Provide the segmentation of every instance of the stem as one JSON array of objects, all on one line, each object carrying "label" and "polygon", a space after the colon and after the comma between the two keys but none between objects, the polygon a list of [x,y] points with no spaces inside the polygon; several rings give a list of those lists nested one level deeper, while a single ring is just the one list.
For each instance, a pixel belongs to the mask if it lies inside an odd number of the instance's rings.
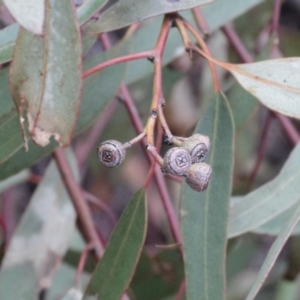
[{"label": "stem", "polygon": [[270,111],[268,111],[265,123],[261,137],[261,140],[260,140],[258,153],[256,161],[252,171],[249,177],[248,188],[250,190],[255,178],[257,174],[263,158],[265,151],[267,143],[267,138],[272,120],[272,115]]},{"label": "stem", "polygon": [[81,232],[84,238],[88,244],[93,244],[95,248],[95,254],[97,259],[99,260],[103,253],[103,246],[100,241],[96,230],[94,225],[90,211],[86,202],[83,197],[82,192],[80,188],[77,184],[74,178],[70,167],[63,149],[59,148],[52,153],[56,162],[61,176],[63,181],[72,201],[78,217]]},{"label": "stem", "polygon": [[[184,20],[183,19],[183,23],[186,29],[188,29],[192,34],[203,50],[206,55],[210,57],[212,56],[208,47],[207,46],[205,42],[197,31],[191,24]],[[221,92],[220,82],[219,81],[216,69],[216,67],[212,61],[208,60],[208,63],[212,74],[215,90],[217,92]]]},{"label": "stem", "polygon": [[179,146],[183,143],[175,137],[173,135],[171,132],[169,127],[166,121],[165,117],[163,113],[163,109],[162,105],[159,105],[158,112],[159,121],[161,125],[165,135],[167,136],[167,139],[168,143],[173,144],[177,146]]},{"label": "stem", "polygon": [[153,55],[153,51],[146,51],[144,52],[136,53],[114,58],[106,61],[95,66],[91,68],[83,73],[82,77],[85,78],[103,69],[117,64],[126,62],[134,60],[146,58],[154,56]]},{"label": "stem", "polygon": [[153,97],[151,105],[151,114],[146,127],[148,143],[151,145],[154,145],[154,128],[156,123],[156,119],[158,108],[162,101],[162,57],[166,42],[171,26],[172,21],[170,17],[166,16],[163,22],[161,30],[155,48],[154,53],[155,51],[154,60],[154,76],[153,93]]},{"label": "stem", "polygon": [[160,166],[163,166],[164,159],[161,157],[157,151],[156,147],[152,145],[149,144],[147,147],[147,151],[150,153],[151,153],[152,156]]},{"label": "stem", "polygon": [[274,3],[274,5],[272,19],[270,31],[270,34],[275,34],[277,38],[278,32],[278,28],[280,16],[281,2],[281,0],[275,0]]},{"label": "stem", "polygon": [[185,290],[185,285],[186,287],[185,280],[183,279],[180,285],[178,292],[176,296],[176,300],[181,300],[183,297]]},{"label": "stem", "polygon": [[209,35],[210,34],[210,30],[208,25],[201,11],[200,7],[196,7],[192,9],[193,16],[196,23],[198,27],[205,35]]},{"label": "stem", "polygon": [[146,135],[146,134],[144,131],[137,136],[131,140],[123,144],[123,148],[125,149],[129,148],[133,145],[141,141]]}]

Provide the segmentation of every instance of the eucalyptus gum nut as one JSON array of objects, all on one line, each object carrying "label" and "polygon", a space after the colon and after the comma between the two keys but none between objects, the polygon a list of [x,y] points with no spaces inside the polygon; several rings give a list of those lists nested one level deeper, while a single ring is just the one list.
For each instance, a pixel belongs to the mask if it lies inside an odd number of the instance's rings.
[{"label": "eucalyptus gum nut", "polygon": [[163,167],[162,168],[162,172],[166,173],[170,173],[179,176],[185,176],[187,173],[191,165],[191,158],[188,152],[184,149],[180,147],[174,147],[167,151],[167,152],[164,157]]},{"label": "eucalyptus gum nut", "polygon": [[210,148],[210,141],[208,136],[206,136],[199,134],[195,134],[182,142],[181,147],[188,151],[191,157],[191,160],[192,164],[198,163],[204,161],[205,158]]},{"label": "eucalyptus gum nut", "polygon": [[212,169],[211,168],[208,164],[204,163],[200,162],[202,163],[197,163],[192,165],[188,173],[186,178],[186,182],[192,189],[197,191],[200,192],[205,190],[208,186],[211,176]]},{"label": "eucalyptus gum nut", "polygon": [[98,157],[101,162],[107,167],[111,168],[116,167],[121,164],[125,157],[126,151],[121,143],[115,140],[109,140],[104,142],[103,142],[98,149]]}]

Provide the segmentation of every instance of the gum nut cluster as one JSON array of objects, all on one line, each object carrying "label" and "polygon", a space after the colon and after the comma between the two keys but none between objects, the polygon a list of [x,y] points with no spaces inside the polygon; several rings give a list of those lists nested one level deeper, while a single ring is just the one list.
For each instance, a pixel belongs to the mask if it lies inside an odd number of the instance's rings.
[{"label": "gum nut cluster", "polygon": [[113,140],[108,140],[104,142],[103,142],[98,149],[98,157],[101,162],[107,167],[111,168],[119,166],[124,159],[125,157],[126,151],[123,146],[119,141]]},{"label": "gum nut cluster", "polygon": [[165,173],[171,173],[178,176],[185,176],[187,184],[193,189],[199,192],[204,191],[207,187],[209,183],[212,171],[210,166],[203,162],[210,148],[210,144],[209,137],[199,134],[195,134],[183,141],[180,147],[175,147],[169,150],[165,155],[162,170]]}]

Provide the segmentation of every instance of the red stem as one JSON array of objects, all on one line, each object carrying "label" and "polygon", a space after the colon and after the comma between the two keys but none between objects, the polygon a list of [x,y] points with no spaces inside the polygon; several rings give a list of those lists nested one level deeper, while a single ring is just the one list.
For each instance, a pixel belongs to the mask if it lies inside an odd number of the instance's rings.
[{"label": "red stem", "polygon": [[149,57],[152,57],[154,53],[153,51],[147,51],[143,52],[137,53],[114,58],[106,61],[95,66],[91,68],[83,73],[82,77],[85,78],[103,69],[117,64],[126,62],[134,60],[141,59]]}]

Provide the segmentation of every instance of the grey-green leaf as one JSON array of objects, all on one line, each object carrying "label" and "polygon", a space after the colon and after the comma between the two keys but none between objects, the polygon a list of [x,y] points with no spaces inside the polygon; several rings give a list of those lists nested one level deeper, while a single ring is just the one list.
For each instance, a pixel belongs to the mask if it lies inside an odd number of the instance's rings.
[{"label": "grey-green leaf", "polygon": [[300,190],[300,171],[299,167],[300,163],[300,143],[297,144],[278,176],[269,182],[240,199],[237,204],[233,205],[230,211],[230,217],[228,227],[228,233],[229,237],[234,237],[255,229],[265,223],[282,213],[296,203],[299,198]]},{"label": "grey-green leaf", "polygon": [[107,0],[87,0],[89,1],[85,1],[77,10],[78,19],[80,24],[82,24],[86,22],[88,20],[98,11],[109,1]]},{"label": "grey-green leaf", "polygon": [[118,1],[113,5],[103,12],[98,20],[90,21],[85,27],[84,25],[84,30],[90,34],[94,34],[124,27],[133,23],[143,21],[144,19],[176,11],[189,9],[197,6],[206,4],[214,0],[192,0],[178,1],[168,0],[164,1],[158,0],[150,0],[152,1],[144,0],[137,1],[135,0],[128,0],[126,1]]},{"label": "grey-green leaf", "polygon": [[29,31],[35,34],[39,34],[39,35],[43,34],[43,28],[45,16],[45,0],[29,0],[25,1],[21,0],[13,0],[15,1],[7,0],[3,0],[6,6],[16,21],[25,28]]},{"label": "grey-green leaf", "polygon": [[[25,132],[27,126],[31,134],[32,139],[38,144],[45,147],[49,142],[52,135],[63,147],[70,143],[77,118],[81,95],[82,78],[81,75],[81,43],[78,24],[75,15],[73,5],[71,1],[47,0],[44,38],[35,35],[20,27],[10,72],[11,80],[11,89],[12,95],[20,114],[20,120]],[[28,120],[28,126],[24,121]]]},{"label": "grey-green leaf", "polygon": [[147,219],[145,192],[143,189],[136,193],[125,209],[117,225],[110,238],[103,256],[100,262],[96,268],[85,292],[84,299],[89,299],[89,296],[95,296],[99,300],[115,300],[120,298],[127,288],[131,280],[143,246],[145,238]]},{"label": "grey-green leaf", "polygon": [[17,36],[19,28],[18,24],[14,24],[12,25],[7,27],[1,30],[0,31],[0,64],[11,61],[13,50]]},{"label": "grey-green leaf", "polygon": [[[0,273],[0,299],[16,299],[21,300],[38,299],[38,294],[41,289],[47,288],[55,271],[66,251],[72,236],[75,226],[76,214],[72,204],[62,182],[55,163],[53,161],[48,168],[42,181],[33,195],[29,204],[11,240],[3,260]],[[74,175],[78,180],[79,176],[76,166],[76,159],[69,153],[69,159]]]},{"label": "grey-green leaf", "polygon": [[237,65],[233,65],[228,69],[245,89],[259,99],[264,105],[273,110],[288,116],[300,119],[300,91],[299,84],[300,76],[298,76],[300,68],[300,58],[284,58],[280,59],[277,59],[254,63]]},{"label": "grey-green leaf", "polygon": [[231,190],[233,163],[233,149],[234,129],[232,116],[227,100],[224,95],[218,94],[212,99],[208,108],[204,113],[196,132],[210,136],[211,142],[211,146],[210,155],[208,161],[212,168],[212,176],[208,188],[205,192],[197,193],[184,183],[183,190],[181,210],[182,217],[181,222],[186,280],[186,292],[188,300],[196,300],[225,299],[226,288],[225,277],[225,263],[227,239],[227,229],[226,231]]},{"label": "grey-green leaf", "polygon": [[253,300],[259,291],[271,270],[277,259],[282,249],[291,233],[300,219],[300,201],[298,201],[297,205],[290,219],[289,219],[281,230],[280,233],[272,245],[262,266],[246,299],[247,300]]}]

